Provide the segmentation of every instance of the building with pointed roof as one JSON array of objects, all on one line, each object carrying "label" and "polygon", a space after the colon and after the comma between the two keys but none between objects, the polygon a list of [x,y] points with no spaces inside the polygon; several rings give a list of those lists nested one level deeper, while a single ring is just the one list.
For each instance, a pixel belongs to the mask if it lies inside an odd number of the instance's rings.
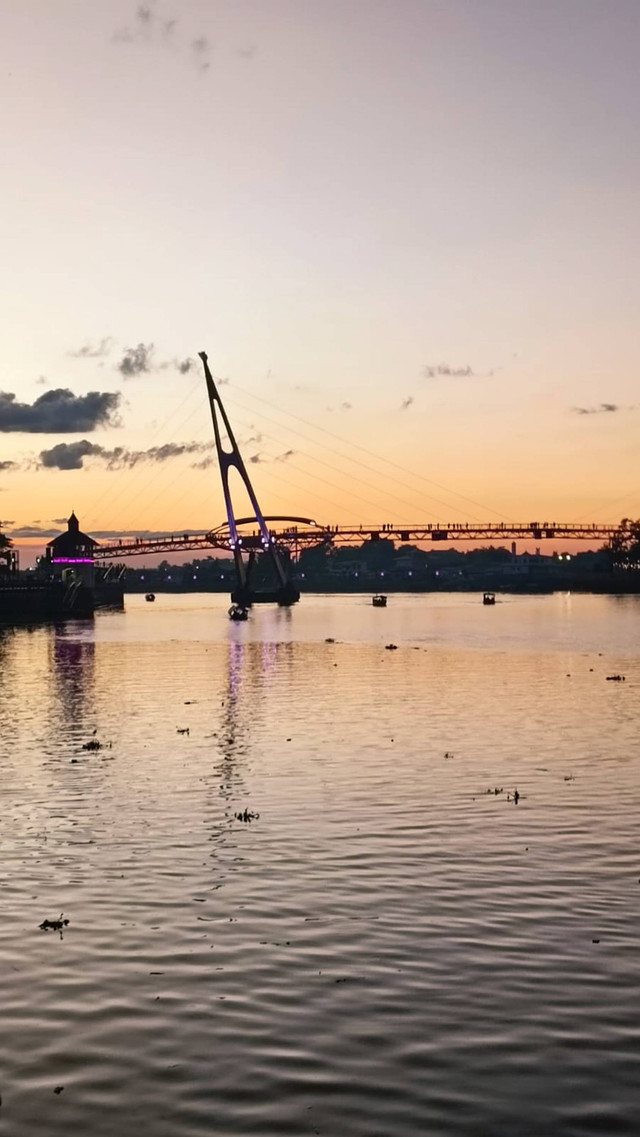
[{"label": "building with pointed roof", "polygon": [[[93,568],[95,551],[98,546],[98,541],[79,530],[79,521],[73,511],[67,522],[68,527],[67,532],[61,534],[47,544],[45,558],[50,565],[61,566],[63,570],[70,566],[74,568],[85,566]],[[83,570],[82,577],[87,576],[87,570]]]}]

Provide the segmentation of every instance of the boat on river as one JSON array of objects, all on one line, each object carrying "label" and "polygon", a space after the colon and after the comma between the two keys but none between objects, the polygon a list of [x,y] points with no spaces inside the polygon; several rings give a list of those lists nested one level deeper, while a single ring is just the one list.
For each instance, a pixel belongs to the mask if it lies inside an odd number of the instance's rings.
[{"label": "boat on river", "polygon": [[483,604],[488,606],[495,605],[496,600],[494,592],[485,592],[483,595]]},{"label": "boat on river", "polygon": [[375,594],[372,598],[372,605],[375,607],[382,608],[386,607],[387,603],[387,599],[386,595],[380,594]]}]

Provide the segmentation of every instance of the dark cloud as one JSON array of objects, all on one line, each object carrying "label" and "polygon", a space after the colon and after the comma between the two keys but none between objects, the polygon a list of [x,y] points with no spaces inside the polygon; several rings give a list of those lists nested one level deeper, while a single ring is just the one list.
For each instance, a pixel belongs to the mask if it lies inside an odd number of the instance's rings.
[{"label": "dark cloud", "polygon": [[191,469],[196,469],[205,470],[209,468],[214,464],[216,460],[212,454],[195,463],[191,463]]},{"label": "dark cloud", "polygon": [[160,370],[166,370],[170,368],[173,368],[181,374],[186,374],[192,370],[196,365],[194,359],[188,357],[183,360],[179,360],[175,358],[171,360],[166,360],[154,365]]},{"label": "dark cloud", "polygon": [[[127,531],[119,530],[91,530],[91,535],[99,540],[113,540],[133,538],[152,539],[160,539],[172,536],[184,536],[185,530],[179,532],[164,530],[156,531],[141,529]],[[61,531],[67,530],[67,518],[62,519],[54,519],[53,524],[60,526],[55,528],[36,523],[21,526],[10,531],[11,538],[23,539],[32,538],[50,539],[59,535]],[[14,526],[14,521],[3,521],[4,526]],[[193,533],[193,530],[186,530],[187,534]]]},{"label": "dark cloud", "polygon": [[86,440],[81,440],[71,443],[60,443],[48,450],[44,450],[39,454],[40,465],[44,468],[64,470],[73,470],[83,468],[83,459],[88,456],[102,453],[102,448]]},{"label": "dark cloud", "polygon": [[59,535],[60,529],[47,528],[36,525],[25,525],[11,530],[11,537],[15,539],[36,537],[50,539]]},{"label": "dark cloud", "polygon": [[0,463],[0,472],[3,472],[19,468],[16,462],[9,460],[2,460]]},{"label": "dark cloud", "polygon": [[47,392],[36,399],[32,405],[16,402],[16,394],[0,391],[0,432],[49,433],[66,433],[80,431],[92,431],[102,425],[117,425],[115,415],[121,396],[116,392],[91,392],[83,396],[76,396],[68,389],[57,388]]},{"label": "dark cloud", "polygon": [[122,358],[116,367],[125,378],[131,378],[144,373],[148,373],[151,369],[154,350],[154,344],[148,344],[140,343],[134,348],[127,348],[124,353]]},{"label": "dark cloud", "polygon": [[423,377],[428,378],[446,377],[461,378],[471,377],[475,374],[469,365],[465,367],[453,367],[446,363],[441,363],[437,365],[425,365],[422,370]]},{"label": "dark cloud", "polygon": [[572,408],[574,412],[580,415],[588,415],[608,413],[614,413],[622,409],[619,405],[611,403],[602,403],[595,407],[588,408],[584,407],[576,407]]},{"label": "dark cloud", "polygon": [[400,410],[407,410],[414,402],[414,396],[409,396],[402,401]]},{"label": "dark cloud", "polygon": [[84,459],[90,457],[96,458],[103,462],[108,470],[130,469],[144,462],[163,463],[171,459],[187,454],[202,453],[212,449],[213,443],[188,442],[184,443],[170,443],[140,451],[132,451],[122,447],[108,449],[83,439],[72,443],[60,443],[53,447],[40,453],[38,465],[42,468],[66,470],[84,469]]},{"label": "dark cloud", "polygon": [[134,348],[127,348],[124,352],[122,358],[116,367],[126,379],[155,371],[174,369],[179,373],[184,375],[192,371],[196,364],[194,359],[190,357],[182,359],[177,358],[162,360],[155,359],[155,347],[153,343],[148,344],[140,343]]},{"label": "dark cloud", "polygon": [[200,453],[212,450],[214,442],[201,443],[195,442],[187,443],[167,443],[158,447],[153,447],[145,451],[127,452],[123,461],[124,465],[131,467],[142,461],[149,461],[161,463],[173,458],[188,454]]},{"label": "dark cloud", "polygon": [[105,337],[95,345],[89,342],[85,343],[82,347],[75,351],[69,351],[68,355],[74,358],[101,358],[109,355],[113,345],[113,341],[112,337]]},{"label": "dark cloud", "polygon": [[261,462],[262,461],[261,457],[259,453],[256,453],[249,458],[249,462],[253,464],[257,464]]}]

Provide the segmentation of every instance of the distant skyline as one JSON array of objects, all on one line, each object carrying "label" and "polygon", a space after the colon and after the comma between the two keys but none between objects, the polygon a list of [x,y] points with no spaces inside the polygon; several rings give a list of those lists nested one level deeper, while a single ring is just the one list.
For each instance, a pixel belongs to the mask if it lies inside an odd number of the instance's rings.
[{"label": "distant skyline", "polygon": [[72,508],[91,534],[206,529],[225,519],[198,350],[207,350],[264,511],[312,515],[325,523],[508,520],[604,521],[640,515],[638,357],[640,132],[640,6],[636,0],[266,0],[27,1],[4,6],[0,69],[3,150],[3,374],[0,383],[0,522],[18,542],[58,532]]}]

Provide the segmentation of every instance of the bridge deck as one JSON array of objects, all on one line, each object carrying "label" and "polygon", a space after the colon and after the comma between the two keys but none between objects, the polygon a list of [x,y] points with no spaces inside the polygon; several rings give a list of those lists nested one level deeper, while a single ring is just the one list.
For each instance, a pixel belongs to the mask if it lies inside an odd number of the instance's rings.
[{"label": "bridge deck", "polygon": [[[276,543],[295,552],[303,548],[323,544],[330,544],[338,547],[359,545],[363,542],[386,539],[401,543],[449,543],[463,541],[502,542],[506,540],[577,540],[608,543],[622,532],[619,524],[572,524],[534,521],[526,523],[474,523],[399,525],[387,523],[377,526],[325,526],[318,524],[304,524],[270,529],[271,534]],[[151,539],[137,538],[100,544],[95,556],[100,560],[183,551],[195,551],[207,555],[214,549],[230,552],[229,532],[226,525],[205,533],[186,533]],[[243,549],[261,548],[260,533],[254,528],[242,532]]]}]

